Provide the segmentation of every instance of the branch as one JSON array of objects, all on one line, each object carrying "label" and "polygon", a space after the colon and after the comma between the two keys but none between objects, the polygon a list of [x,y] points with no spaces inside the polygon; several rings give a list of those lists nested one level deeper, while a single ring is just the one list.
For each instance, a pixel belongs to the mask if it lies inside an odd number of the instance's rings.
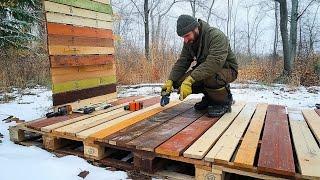
[{"label": "branch", "polygon": [[140,15],[141,15],[144,20],[145,23],[145,21],[144,14],[142,13],[137,5],[134,1],[135,0],[130,0],[134,5],[138,11]]},{"label": "branch", "polygon": [[306,7],[297,18],[296,20],[300,20],[298,19],[304,14],[307,9],[315,0],[311,0],[307,6]]}]

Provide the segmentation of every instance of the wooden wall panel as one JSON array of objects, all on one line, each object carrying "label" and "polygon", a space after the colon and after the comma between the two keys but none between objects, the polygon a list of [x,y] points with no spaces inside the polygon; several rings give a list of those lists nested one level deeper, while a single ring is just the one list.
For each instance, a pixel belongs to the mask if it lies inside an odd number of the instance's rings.
[{"label": "wooden wall panel", "polygon": [[48,38],[48,43],[52,46],[58,45],[71,46],[80,46],[105,47],[113,47],[114,45],[113,39],[109,38],[110,39],[105,38],[101,38],[83,37],[66,36],[56,35],[49,35]]},{"label": "wooden wall panel", "polygon": [[48,1],[55,2],[60,4],[69,5],[75,7],[81,8],[94,11],[108,14],[112,14],[112,9],[110,4],[107,4],[94,1],[86,0],[50,0]]},{"label": "wooden wall panel", "polygon": [[51,66],[52,68],[65,67],[83,66],[85,67],[91,65],[102,65],[111,64],[113,67],[114,63],[114,56],[112,55],[76,55],[78,56],[70,55],[58,55],[54,56],[50,56],[50,60]]},{"label": "wooden wall panel", "polygon": [[49,45],[48,48],[50,56],[51,55],[70,55],[89,54],[114,54],[114,48],[112,47],[94,47],[76,46],[53,46]]}]

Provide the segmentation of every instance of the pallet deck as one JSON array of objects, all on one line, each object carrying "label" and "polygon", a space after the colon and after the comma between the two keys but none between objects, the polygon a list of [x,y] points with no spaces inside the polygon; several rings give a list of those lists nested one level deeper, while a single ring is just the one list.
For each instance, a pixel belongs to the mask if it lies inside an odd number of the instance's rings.
[{"label": "pallet deck", "polygon": [[[113,107],[95,112],[89,115],[75,114],[65,116],[49,118],[42,118],[24,123],[10,128],[10,139],[17,143],[24,144],[31,143],[42,143],[43,148],[57,153],[77,155],[95,163],[126,170],[135,170],[149,174],[180,176],[184,178],[193,178],[197,179],[214,178],[220,179],[227,178],[229,173],[263,179],[286,178],[319,179],[320,175],[320,111],[312,109],[291,109],[284,106],[260,103],[252,103],[236,102],[232,107],[232,112],[226,114],[220,118],[208,118],[205,112],[195,111],[192,106],[199,99],[191,99],[187,101],[173,101],[166,107],[159,106],[159,97],[129,97],[127,98],[109,100]],[[122,108],[132,100],[144,101],[144,109],[134,112],[126,111]]]}]

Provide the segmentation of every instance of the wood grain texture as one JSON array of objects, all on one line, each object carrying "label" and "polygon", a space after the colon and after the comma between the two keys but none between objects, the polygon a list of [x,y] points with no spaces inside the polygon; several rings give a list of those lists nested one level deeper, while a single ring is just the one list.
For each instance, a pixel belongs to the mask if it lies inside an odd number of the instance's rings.
[{"label": "wood grain texture", "polygon": [[256,108],[256,104],[252,103],[250,103],[245,106],[227,130],[223,134],[212,148],[205,157],[206,161],[223,163],[226,164],[229,162],[236,149],[236,148],[240,141],[240,139],[244,133]]},{"label": "wood grain texture", "polygon": [[146,120],[140,122],[121,130],[120,131],[98,141],[124,147],[128,147],[126,143],[132,140],[145,133],[146,132],[158,127],[159,125],[164,123],[180,114],[185,112],[193,107],[193,103],[183,102],[171,108],[164,110],[156,115],[146,119]]},{"label": "wood grain texture", "polygon": [[53,94],[55,94],[72,91],[80,90],[97,87],[105,85],[115,84],[116,82],[116,76],[114,75],[109,75],[111,76],[106,76],[104,77],[87,79],[81,80],[71,81],[53,84],[52,86],[52,90]]},{"label": "wood grain texture", "polygon": [[110,0],[93,0],[93,1],[102,3],[106,4],[110,4]]},{"label": "wood grain texture", "polygon": [[108,14],[112,14],[112,9],[110,4],[107,4],[93,1],[87,0],[49,0],[49,1],[61,4],[69,5],[71,6],[94,11]]},{"label": "wood grain texture", "polygon": [[240,102],[236,102],[232,107],[232,111],[233,112],[224,114],[214,125],[210,128],[196,141],[183,153],[183,156],[186,157],[197,159],[202,159],[213,146],[217,141],[219,138],[223,133],[229,126],[242,109],[244,107],[244,103]]},{"label": "wood grain texture", "polygon": [[163,143],[170,138],[179,132],[190,124],[195,121],[204,114],[204,112],[200,112],[195,110],[196,109],[190,109],[184,113],[172,119],[152,130],[127,143],[128,145],[137,147],[136,148],[136,149],[154,152],[156,147]]},{"label": "wood grain texture", "polygon": [[96,87],[80,90],[73,91],[60,93],[54,94],[52,95],[53,99],[53,105],[55,106],[68,103],[75,102],[75,101],[87,99],[93,97],[110,94],[116,92],[116,84],[110,84],[108,85],[107,85]]},{"label": "wood grain texture", "polygon": [[163,154],[171,156],[180,156],[186,149],[192,145],[192,143],[196,141],[202,134],[206,132],[206,130],[210,128],[218,119],[219,118],[210,118],[206,116],[202,116],[194,122],[184,129],[169,139],[158,147],[156,148],[155,152],[161,154]]},{"label": "wood grain texture", "polygon": [[52,46],[48,45],[49,55],[73,55],[92,54],[114,54],[114,47],[93,47],[75,46],[64,46],[60,45]]},{"label": "wood grain texture", "polygon": [[290,111],[289,109],[289,119],[292,135],[293,142],[297,156],[301,173],[304,176],[311,178],[320,178],[320,149],[309,128],[300,110],[295,110],[291,109]]},{"label": "wood grain texture", "polygon": [[50,56],[51,69],[52,68],[56,68],[63,67],[61,68],[72,67],[86,66],[103,65],[109,65],[109,67],[114,65],[115,64],[114,55],[57,55],[55,56]]},{"label": "wood grain texture", "polygon": [[256,154],[259,140],[263,126],[267,109],[268,104],[258,104],[254,115],[244,137],[240,146],[237,152],[234,162],[236,166],[247,168],[253,168],[255,156]]},{"label": "wood grain texture", "polygon": [[88,10],[74,7],[57,3],[48,1],[44,1],[45,10],[51,12],[53,12],[65,14],[73,16],[77,16],[82,17],[107,21],[111,22],[113,20],[111,15],[109,14],[102,13]]},{"label": "wood grain texture", "polygon": [[290,176],[294,176],[295,172],[295,169],[291,141],[288,122],[288,119],[285,108],[284,106],[274,105],[269,105],[267,111],[263,133],[262,141],[259,155],[258,164],[258,171],[262,173],[273,173],[285,175]]},{"label": "wood grain texture", "polygon": [[85,27],[80,27],[69,25],[61,24],[57,23],[53,23],[47,22],[47,25],[48,35],[62,35],[78,37],[89,37],[96,38],[113,39],[113,33],[111,29],[104,29]]},{"label": "wood grain texture", "polygon": [[69,120],[77,117],[82,116],[82,114],[70,114],[72,115],[62,116],[55,117],[43,119],[41,121],[31,122],[33,123],[29,123],[26,125],[29,129],[30,128],[38,130],[41,130],[41,128],[47,126],[61,122]]},{"label": "wood grain texture", "polygon": [[48,35],[48,45],[51,46],[61,45],[64,46],[80,46],[99,47],[113,47],[114,45],[113,39],[109,38],[110,39],[102,38],[83,37],[72,36],[66,35]]},{"label": "wood grain texture", "polygon": [[110,69],[114,68],[114,63],[109,63],[105,65],[83,66],[77,67],[66,67],[56,68],[52,68],[51,71],[52,76],[66,75],[70,74],[68,75],[74,74],[85,73],[97,71],[111,70]]},{"label": "wood grain texture", "polygon": [[316,113],[320,116],[320,109],[315,109]]},{"label": "wood grain texture", "polygon": [[306,121],[308,124],[313,133],[317,139],[318,143],[320,143],[320,116],[312,109],[304,109],[306,110],[302,110],[302,112]]}]

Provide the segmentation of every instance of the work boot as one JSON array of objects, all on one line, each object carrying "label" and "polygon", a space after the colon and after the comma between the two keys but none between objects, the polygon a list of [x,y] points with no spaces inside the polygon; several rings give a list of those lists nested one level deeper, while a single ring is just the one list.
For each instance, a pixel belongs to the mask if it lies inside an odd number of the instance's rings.
[{"label": "work boot", "polygon": [[196,103],[195,102],[194,109],[199,111],[201,110],[204,110],[208,108],[210,101],[207,96],[203,96],[201,101]]},{"label": "work boot", "polygon": [[225,113],[230,112],[231,112],[231,106],[233,103],[233,101],[232,94],[229,94],[227,99],[225,103],[217,104],[213,104],[208,106],[208,117],[220,117],[224,115]]}]

